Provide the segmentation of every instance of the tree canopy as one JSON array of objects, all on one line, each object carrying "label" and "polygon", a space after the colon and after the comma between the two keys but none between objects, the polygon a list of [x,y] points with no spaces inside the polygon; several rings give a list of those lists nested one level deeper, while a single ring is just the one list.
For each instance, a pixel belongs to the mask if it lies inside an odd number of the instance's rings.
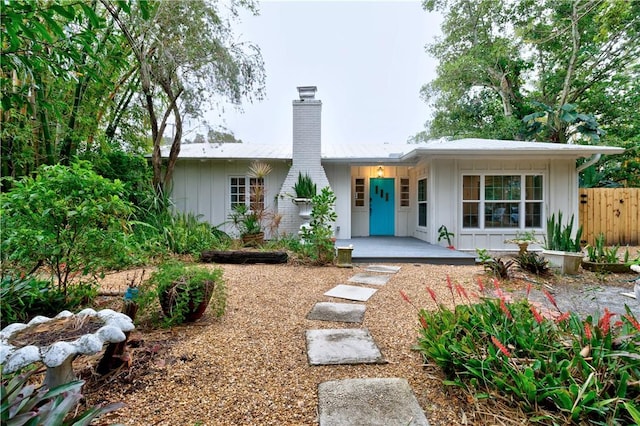
[{"label": "tree canopy", "polygon": [[[251,0],[210,1],[108,0],[55,1],[35,0],[3,1],[0,15],[2,28],[1,73],[2,110],[0,114],[1,160],[2,176],[20,177],[29,174],[43,164],[68,164],[73,158],[100,155],[116,150],[152,154],[154,188],[163,189],[171,179],[172,170],[180,148],[184,119],[201,117],[203,109],[224,103],[240,105],[243,100],[260,99],[264,88],[263,63],[258,46],[238,40],[232,31],[241,7],[257,13],[256,4]],[[170,155],[166,162],[160,157],[160,145],[169,133],[171,127]]]},{"label": "tree canopy", "polygon": [[427,52],[439,62],[436,78],[422,87],[421,95],[433,108],[433,115],[426,124],[426,129],[411,139],[416,140],[443,137],[477,137],[520,140],[524,139],[557,142],[600,143],[601,137],[609,145],[640,144],[640,117],[638,111],[640,86],[640,0],[577,0],[567,1],[541,0],[424,0],[423,9],[443,13],[442,36],[427,46]]}]

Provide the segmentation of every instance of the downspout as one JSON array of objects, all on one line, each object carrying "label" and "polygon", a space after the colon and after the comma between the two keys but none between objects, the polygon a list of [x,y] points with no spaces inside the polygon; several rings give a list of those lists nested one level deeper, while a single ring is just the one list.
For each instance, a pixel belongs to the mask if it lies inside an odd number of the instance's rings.
[{"label": "downspout", "polygon": [[575,169],[579,173],[588,167],[596,163],[600,159],[602,154],[599,153],[597,154],[592,155],[590,159]]}]

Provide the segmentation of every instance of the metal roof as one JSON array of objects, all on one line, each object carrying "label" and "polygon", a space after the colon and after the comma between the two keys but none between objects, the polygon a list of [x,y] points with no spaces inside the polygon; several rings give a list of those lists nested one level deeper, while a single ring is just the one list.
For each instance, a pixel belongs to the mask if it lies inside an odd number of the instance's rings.
[{"label": "metal roof", "polygon": [[[566,144],[504,140],[478,139],[469,138],[457,140],[436,140],[418,144],[357,144],[323,145],[321,149],[322,160],[329,162],[351,162],[355,163],[376,162],[412,162],[423,156],[511,156],[518,155],[552,157],[557,156],[578,158],[599,154],[618,154],[624,152],[624,148],[605,146]],[[182,144],[179,159],[227,159],[288,160],[292,159],[292,144],[213,143],[199,143],[195,144]],[[168,155],[169,147],[163,147],[163,156]]]}]

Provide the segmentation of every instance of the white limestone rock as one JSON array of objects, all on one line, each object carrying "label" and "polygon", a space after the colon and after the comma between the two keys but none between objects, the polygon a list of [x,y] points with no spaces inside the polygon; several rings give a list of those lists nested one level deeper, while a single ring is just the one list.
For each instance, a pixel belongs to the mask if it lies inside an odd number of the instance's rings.
[{"label": "white limestone rock", "polygon": [[94,333],[86,334],[71,342],[57,342],[45,347],[29,346],[18,348],[9,343],[10,338],[16,333],[30,326],[41,324],[56,319],[66,318],[74,316],[70,311],[64,311],[52,318],[41,316],[36,317],[27,324],[16,323],[8,325],[0,333],[0,363],[3,367],[3,373],[11,373],[32,363],[42,361],[48,368],[55,368],[61,366],[69,359],[78,354],[93,354],[101,351],[104,343],[115,343],[124,341],[126,337],[125,333],[135,329],[131,318],[126,315],[109,309],[105,309],[97,312],[92,309],[84,309],[75,315],[82,316],[97,317],[106,324]]}]

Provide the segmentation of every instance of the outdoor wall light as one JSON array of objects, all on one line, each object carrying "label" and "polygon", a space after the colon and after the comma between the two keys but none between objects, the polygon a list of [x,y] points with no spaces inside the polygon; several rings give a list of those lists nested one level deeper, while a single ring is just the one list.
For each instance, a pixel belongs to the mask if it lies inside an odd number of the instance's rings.
[{"label": "outdoor wall light", "polygon": [[383,177],[384,175],[384,170],[382,166],[379,166],[377,170],[377,176],[379,177]]}]

